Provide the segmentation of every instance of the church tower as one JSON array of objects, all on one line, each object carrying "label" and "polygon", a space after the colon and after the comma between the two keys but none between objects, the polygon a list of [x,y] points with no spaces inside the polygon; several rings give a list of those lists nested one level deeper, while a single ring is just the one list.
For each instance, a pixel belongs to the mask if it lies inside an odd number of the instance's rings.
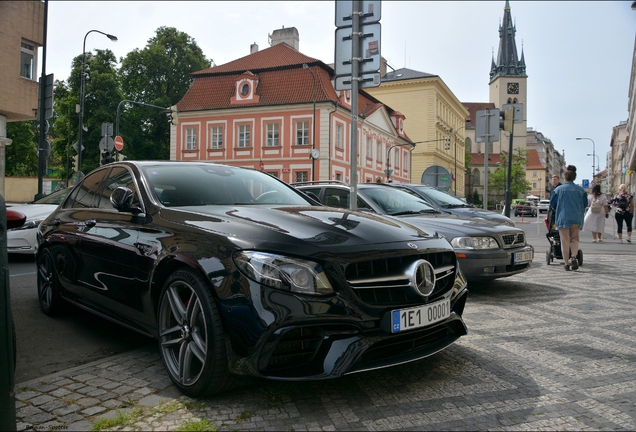
[{"label": "church tower", "polygon": [[[516,26],[512,19],[509,0],[506,0],[503,19],[499,27],[499,44],[496,64],[493,53],[491,65],[489,89],[490,97],[490,102],[500,109],[505,103],[523,103],[523,123],[515,123],[513,144],[515,148],[520,147],[525,148],[526,144],[527,112],[528,108],[527,101],[527,78],[523,47],[521,51],[521,58],[519,59],[515,38],[516,32]],[[500,141],[494,144],[494,152],[508,151],[509,143],[509,134],[502,131]]]}]

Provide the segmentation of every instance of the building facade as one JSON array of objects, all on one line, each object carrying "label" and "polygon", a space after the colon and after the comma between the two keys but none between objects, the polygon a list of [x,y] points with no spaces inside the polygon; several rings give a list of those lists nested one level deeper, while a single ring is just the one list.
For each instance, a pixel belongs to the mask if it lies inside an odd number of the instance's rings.
[{"label": "building facade", "polygon": [[5,146],[12,142],[7,138],[6,126],[7,122],[31,120],[35,119],[38,99],[38,50],[43,44],[44,2],[37,0],[27,1],[0,1],[0,60],[0,78],[2,82],[0,86],[0,194],[5,195],[4,181],[5,175]]},{"label": "building facade", "polygon": [[[336,91],[333,84],[334,74],[333,69],[319,60],[307,56],[298,51],[298,39],[293,37],[294,28],[288,28],[283,32],[275,31],[272,35],[272,46],[261,51],[253,45],[249,55],[228,63],[194,73],[192,86],[177,105],[177,124],[171,128],[171,160],[208,161],[260,169],[290,183],[325,180],[337,180],[350,183],[352,131],[351,91]],[[411,177],[411,141],[404,131],[405,116],[361,90],[358,97],[357,159],[355,163],[358,182],[384,181],[386,157],[391,156],[392,179],[399,182],[409,182]]]},{"label": "building facade", "polygon": [[412,156],[411,182],[431,185],[445,189],[460,197],[465,197],[464,183],[465,168],[465,147],[464,143],[466,119],[468,111],[439,76],[404,68],[387,72],[384,60],[381,72],[381,86],[366,90],[371,94],[403,113],[409,120],[407,127],[408,136],[416,143]]}]

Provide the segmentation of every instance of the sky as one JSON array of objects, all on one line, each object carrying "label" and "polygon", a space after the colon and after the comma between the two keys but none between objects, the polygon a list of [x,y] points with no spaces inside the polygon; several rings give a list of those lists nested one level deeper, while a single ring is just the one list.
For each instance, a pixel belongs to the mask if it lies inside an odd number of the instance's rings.
[{"label": "sky", "polygon": [[[605,168],[606,153],[610,151],[612,128],[628,118],[628,97],[636,31],[636,11],[631,9],[632,1],[510,1],[512,17],[516,24],[516,39],[519,55],[524,52],[528,78],[527,126],[539,131],[552,140],[556,150],[565,154],[566,163],[578,166],[578,179],[591,179],[593,157],[586,154],[596,153],[601,170]],[[135,49],[143,49],[161,26],[173,27],[193,38],[207,58],[220,65],[250,54],[250,44],[256,43],[261,50],[269,47],[268,36],[276,29],[294,27],[299,31],[299,50],[330,65],[334,59],[335,1],[188,2],[148,1],[66,1],[50,0],[48,8],[47,55],[46,73],[58,80],[68,80],[73,58],[81,53],[85,35],[87,50],[111,49],[118,60]],[[403,67],[438,75],[461,102],[489,102],[489,74],[493,52],[496,59],[499,41],[498,29],[504,13],[505,0],[487,1],[382,1],[381,55],[396,69]],[[115,43],[97,32],[86,35],[92,29],[118,36]],[[593,140],[576,140],[577,136]],[[408,118],[404,125],[408,132]]]}]

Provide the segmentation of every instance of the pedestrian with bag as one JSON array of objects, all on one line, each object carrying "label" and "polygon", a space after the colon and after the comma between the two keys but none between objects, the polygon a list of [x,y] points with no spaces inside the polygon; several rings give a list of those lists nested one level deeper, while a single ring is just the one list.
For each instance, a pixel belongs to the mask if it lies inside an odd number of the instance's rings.
[{"label": "pedestrian with bag", "polygon": [[632,227],[632,223],[634,211],[634,203],[633,196],[628,193],[626,184],[621,184],[619,187],[619,192],[611,201],[615,208],[615,217],[617,224],[617,232],[619,240],[619,243],[623,243],[622,234],[623,222],[624,220],[627,228],[627,242],[631,244]]},{"label": "pedestrian with bag", "polygon": [[555,223],[558,230],[561,243],[562,256],[565,261],[565,271],[577,270],[579,266],[577,258],[579,247],[579,234],[584,222],[585,209],[588,203],[587,193],[582,187],[573,183],[576,178],[576,167],[573,165],[568,165],[564,174],[564,183],[556,188],[550,198],[550,206],[554,208],[555,212]]},{"label": "pedestrian with bag", "polygon": [[605,224],[605,220],[609,215],[609,206],[607,197],[601,192],[601,188],[599,184],[596,184],[587,198],[588,202],[588,209],[584,218],[583,230],[592,232],[593,238],[593,242],[602,242]]}]

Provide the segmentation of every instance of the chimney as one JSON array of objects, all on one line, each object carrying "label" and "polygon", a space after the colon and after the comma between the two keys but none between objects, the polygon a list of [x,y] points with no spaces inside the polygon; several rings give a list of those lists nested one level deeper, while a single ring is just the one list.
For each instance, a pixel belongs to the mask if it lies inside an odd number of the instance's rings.
[{"label": "chimney", "polygon": [[250,54],[251,54],[255,53],[259,51],[259,47],[258,46],[256,43],[252,43],[250,47]]},{"label": "chimney", "polygon": [[281,28],[283,29],[274,30],[270,38],[270,46],[276,45],[280,43],[285,43],[291,47],[298,51],[299,49],[299,33],[295,27],[287,28]]}]

